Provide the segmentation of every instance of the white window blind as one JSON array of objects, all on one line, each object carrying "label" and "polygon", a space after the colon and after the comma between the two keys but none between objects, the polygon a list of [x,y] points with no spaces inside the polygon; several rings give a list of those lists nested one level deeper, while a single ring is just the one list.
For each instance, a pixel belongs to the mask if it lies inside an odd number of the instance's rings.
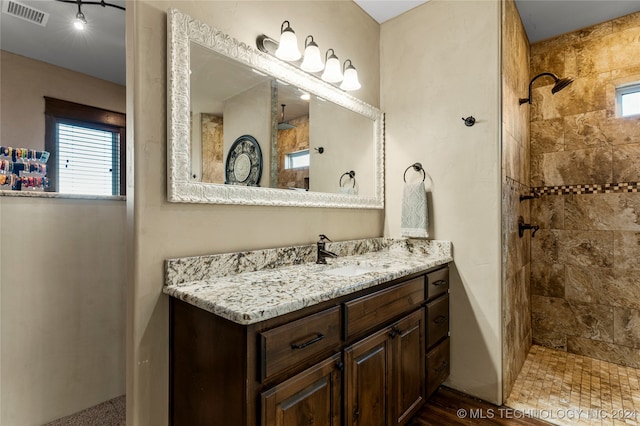
[{"label": "white window blind", "polygon": [[57,124],[58,141],[58,192],[65,193],[103,195],[119,195],[119,172],[119,134],[115,132],[87,127],[62,123]]}]

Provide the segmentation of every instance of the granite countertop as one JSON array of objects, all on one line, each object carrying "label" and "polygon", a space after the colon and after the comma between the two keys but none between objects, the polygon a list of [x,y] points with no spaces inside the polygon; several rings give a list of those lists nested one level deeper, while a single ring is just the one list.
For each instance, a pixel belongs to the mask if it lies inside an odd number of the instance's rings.
[{"label": "granite countertop", "polygon": [[[167,260],[167,278],[164,293],[240,324],[250,324],[259,322],[415,273],[423,271],[452,261],[451,243],[443,241],[422,241],[382,239],[357,240],[358,246],[355,250],[347,249],[344,242],[326,246],[329,251],[346,252],[351,255],[327,260],[329,264],[323,265],[310,262],[272,267],[269,263],[250,261],[252,252]],[[371,267],[374,271],[354,276],[342,276],[330,275],[325,272],[347,265],[356,265]],[[229,274],[211,266],[219,260],[228,265],[230,258],[237,259],[233,273]],[[289,249],[304,252],[308,261],[310,247],[313,253],[314,246],[302,246]],[[261,259],[279,254],[264,250],[255,252]],[[239,263],[250,264],[249,268],[238,268]],[[197,279],[189,281],[191,270]],[[207,273],[203,273],[203,269],[208,269]]]}]

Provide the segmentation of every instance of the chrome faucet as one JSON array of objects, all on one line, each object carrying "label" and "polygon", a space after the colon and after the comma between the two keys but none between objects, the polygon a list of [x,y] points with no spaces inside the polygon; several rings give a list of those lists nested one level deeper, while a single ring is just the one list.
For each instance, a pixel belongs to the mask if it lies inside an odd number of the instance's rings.
[{"label": "chrome faucet", "polygon": [[326,257],[331,257],[335,258],[339,256],[331,251],[326,250],[326,242],[332,242],[325,234],[319,234],[320,239],[317,243],[317,257],[316,264],[327,264]]}]

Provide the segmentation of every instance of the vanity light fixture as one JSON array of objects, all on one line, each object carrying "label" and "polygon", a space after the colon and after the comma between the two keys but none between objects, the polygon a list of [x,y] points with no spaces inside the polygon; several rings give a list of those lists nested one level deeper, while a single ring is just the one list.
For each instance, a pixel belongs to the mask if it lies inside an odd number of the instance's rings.
[{"label": "vanity light fixture", "polygon": [[[324,71],[321,78],[325,81],[331,83],[338,83],[342,81],[343,77],[339,60],[335,54],[334,50],[330,48],[327,51],[325,55],[326,63]],[[331,52],[331,55],[328,53]]]},{"label": "vanity light fixture", "polygon": [[[350,59],[347,59],[343,65],[343,71],[344,79],[340,85],[340,89],[347,91],[352,91],[357,90],[361,88],[361,84],[359,83],[358,76],[357,72]],[[349,64],[347,67],[347,61]]]},{"label": "vanity light fixture", "polygon": [[298,48],[297,39],[295,33],[291,27],[289,21],[285,20],[281,26],[281,34],[278,48],[275,53],[277,58],[287,61],[295,61],[301,58],[301,54]]},{"label": "vanity light fixture", "polygon": [[[279,41],[263,34],[256,37],[256,45],[259,51],[269,54],[286,61],[306,72],[313,74],[323,71],[320,77],[325,82],[340,85],[340,89],[347,91],[353,91],[361,88],[356,69],[349,58],[342,67],[334,49],[328,49],[325,54],[325,62],[323,63],[319,48],[312,35],[308,35],[305,39],[304,58],[298,49],[296,36],[288,21],[284,21],[281,26],[281,37]],[[301,62],[297,61],[302,58]]]},{"label": "vanity light fixture", "polygon": [[312,73],[321,71],[325,68],[321,58],[321,54],[317,44],[314,42],[312,34],[305,39],[305,46],[304,57],[303,61],[300,66],[302,70]]},{"label": "vanity light fixture", "polygon": [[548,72],[544,72],[537,75],[530,81],[528,91],[528,98],[519,98],[519,104],[521,105],[527,103],[531,104],[531,99],[532,95],[531,91],[533,82],[537,79],[544,76],[549,76],[553,78],[555,83],[551,91],[553,95],[566,87],[574,81],[573,78],[558,78],[555,74]]},{"label": "vanity light fixture", "polygon": [[59,2],[77,4],[78,10],[74,19],[73,24],[76,29],[80,31],[86,29],[87,21],[84,14],[80,8],[84,5],[98,5],[103,7],[107,7],[107,6],[119,9],[124,11],[127,8],[114,4],[108,3],[103,0],[97,1],[71,0],[57,0]]}]

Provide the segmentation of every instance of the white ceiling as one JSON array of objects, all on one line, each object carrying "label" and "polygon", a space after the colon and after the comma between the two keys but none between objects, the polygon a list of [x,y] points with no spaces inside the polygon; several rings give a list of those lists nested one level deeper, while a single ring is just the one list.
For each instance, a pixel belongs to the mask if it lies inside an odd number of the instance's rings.
[{"label": "white ceiling", "polygon": [[[120,84],[125,86],[125,11],[116,8],[97,5],[83,5],[82,10],[87,21],[87,28],[82,32],[74,30],[72,23],[77,12],[77,5],[50,0],[16,0],[20,3],[51,15],[45,27],[0,12],[0,47],[4,50],[80,72]],[[125,7],[125,0],[109,0],[106,2]],[[2,0],[3,6],[7,0]]]},{"label": "white ceiling", "polygon": [[[635,12],[640,11],[640,0],[515,0],[530,42],[535,42],[555,36],[573,31]],[[380,24],[420,5],[430,0],[415,1],[401,0],[354,0],[363,10]],[[482,0],[466,0],[470,1],[484,1]]]},{"label": "white ceiling", "polygon": [[640,0],[515,0],[517,7],[530,42],[532,43],[583,28],[629,14],[640,11]]},{"label": "white ceiling", "polygon": [[[125,12],[116,8],[86,5],[82,8],[88,22],[88,29],[82,33],[74,31],[71,24],[77,10],[77,5],[53,0],[16,0],[21,3],[51,14],[48,24],[44,27],[4,14],[0,14],[0,47],[5,50],[111,81],[125,85]],[[515,0],[530,41],[534,42],[602,22],[640,10],[640,0]],[[424,3],[429,0],[353,0],[377,21],[381,23]],[[109,3],[125,6],[125,0],[110,0]]]}]

